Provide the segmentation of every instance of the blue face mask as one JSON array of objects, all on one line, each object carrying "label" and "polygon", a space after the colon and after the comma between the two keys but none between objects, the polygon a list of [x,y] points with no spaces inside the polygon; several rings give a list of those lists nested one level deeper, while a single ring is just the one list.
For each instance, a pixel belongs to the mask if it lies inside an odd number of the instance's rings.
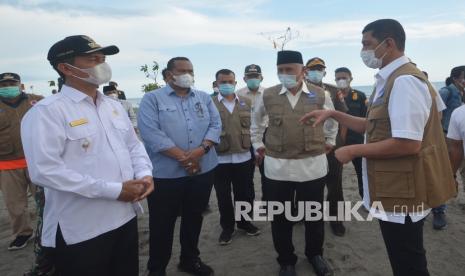
[{"label": "blue face mask", "polygon": [[8,87],[1,87],[0,90],[0,97],[9,99],[17,97],[20,93],[21,92],[19,86],[10,86]]},{"label": "blue face mask", "polygon": [[235,85],[231,84],[219,84],[218,87],[221,94],[226,96],[229,95],[233,94],[235,90]]},{"label": "blue face mask", "polygon": [[315,83],[321,83],[322,80],[324,76],[325,71],[312,70],[307,72],[307,78],[310,82]]},{"label": "blue face mask", "polygon": [[278,77],[281,83],[285,88],[289,89],[294,88],[298,84],[297,80],[297,76],[295,75],[282,74],[278,74]]},{"label": "blue face mask", "polygon": [[252,79],[247,79],[246,84],[247,82],[247,87],[252,90],[257,90],[255,89],[259,88],[261,81],[260,79],[255,79],[256,78]]}]

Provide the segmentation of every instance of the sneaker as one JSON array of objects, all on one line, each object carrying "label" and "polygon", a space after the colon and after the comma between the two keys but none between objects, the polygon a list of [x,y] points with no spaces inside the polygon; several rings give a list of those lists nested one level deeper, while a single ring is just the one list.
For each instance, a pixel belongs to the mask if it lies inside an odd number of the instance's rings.
[{"label": "sneaker", "polygon": [[331,221],[330,224],[333,234],[340,237],[344,236],[346,230],[342,222],[337,222]]},{"label": "sneaker", "polygon": [[28,241],[32,238],[32,234],[28,235],[23,235],[17,236],[13,242],[11,242],[8,248],[9,251],[17,250],[21,249],[27,246]]},{"label": "sneaker", "polygon": [[197,259],[192,262],[180,262],[178,266],[178,268],[180,271],[194,275],[201,276],[212,276],[214,273],[213,269],[209,266],[204,263],[199,259]]},{"label": "sneaker", "polygon": [[219,240],[219,244],[222,245],[227,245],[231,243],[232,241],[232,237],[235,233],[235,231],[233,230],[223,230],[220,235]]},{"label": "sneaker", "polygon": [[256,236],[260,234],[261,233],[259,229],[251,223],[247,223],[247,224],[239,226],[237,228],[246,232],[247,235],[252,236]]},{"label": "sneaker", "polygon": [[442,230],[446,229],[447,225],[446,216],[444,212],[439,212],[441,213],[433,213],[433,228],[436,230]]}]

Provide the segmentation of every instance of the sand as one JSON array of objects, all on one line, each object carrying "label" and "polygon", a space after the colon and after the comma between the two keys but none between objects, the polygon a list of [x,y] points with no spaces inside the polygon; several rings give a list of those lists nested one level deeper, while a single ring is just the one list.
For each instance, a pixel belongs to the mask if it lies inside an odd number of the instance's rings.
[{"label": "sand", "polygon": [[[278,275],[279,267],[276,261],[276,255],[272,243],[270,222],[256,222],[263,234],[256,237],[250,237],[240,232],[235,235],[232,243],[227,246],[219,246],[217,242],[220,231],[219,220],[215,194],[213,191],[210,201],[212,212],[206,214],[200,239],[201,259],[213,267],[217,276]],[[371,222],[345,222],[347,230],[345,237],[337,237],[333,235],[328,223],[325,224],[325,235],[324,254],[334,270],[336,275],[392,275],[388,258],[376,218]],[[427,251],[428,265],[431,275],[465,275],[465,198],[461,183],[459,197],[450,202],[447,213],[449,224],[447,229],[442,231],[433,230],[431,214],[425,221],[424,233],[425,247]],[[0,194],[0,276],[18,276],[31,266],[33,259],[33,248],[32,243],[22,250],[11,252],[7,251],[8,244],[12,240],[8,215]],[[314,275],[311,265],[306,261],[304,253],[304,224],[297,224],[294,229],[294,243],[299,260],[296,266],[298,275]],[[140,249],[140,275],[146,275],[146,264],[148,257],[148,213],[139,217]],[[347,164],[344,169],[344,190],[345,200],[354,202],[359,200],[355,173],[352,164]],[[173,255],[167,270],[168,275],[188,275],[178,271],[176,267],[178,262],[180,249],[179,242],[179,219],[175,231],[175,241],[173,247]],[[257,198],[261,198],[259,174],[255,175],[255,187]],[[33,218],[34,208],[33,199],[30,197],[30,211]]]}]

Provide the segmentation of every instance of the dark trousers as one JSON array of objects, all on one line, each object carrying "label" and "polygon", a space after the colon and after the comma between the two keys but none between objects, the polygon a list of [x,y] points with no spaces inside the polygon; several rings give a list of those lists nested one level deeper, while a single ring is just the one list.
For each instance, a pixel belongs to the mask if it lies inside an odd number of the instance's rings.
[{"label": "dark trousers", "polygon": [[172,179],[163,179],[155,178],[156,188],[153,193],[148,196],[150,237],[149,241],[150,245],[149,254],[148,269],[152,272],[164,271],[169,262],[171,256],[175,223],[180,209],[181,211],[180,239],[181,247],[181,262],[191,262],[198,258],[200,254],[198,247],[199,237],[201,230],[203,219],[203,213],[208,203],[213,183],[213,171],[199,175]]},{"label": "dark trousers", "polygon": [[424,219],[415,223],[411,221],[410,217],[406,217],[405,224],[392,223],[379,220],[381,230],[388,254],[394,276],[424,276],[429,275],[427,267],[427,262],[425,252],[423,245],[423,231]]},{"label": "dark trousers", "polygon": [[360,157],[358,158],[354,158],[352,161],[352,163],[355,169],[357,177],[359,193],[360,196],[363,200],[363,186],[362,167],[362,158]]},{"label": "dark trousers", "polygon": [[[312,181],[302,182],[276,181],[278,180],[267,179],[267,183],[269,192],[269,196],[268,200],[282,202],[294,202],[294,196],[296,196],[297,202],[304,201],[313,201],[322,204],[324,196],[325,179],[321,178]],[[274,247],[278,254],[277,262],[281,265],[295,265],[297,261],[297,257],[294,252],[294,248],[292,240],[294,222],[287,220],[284,214],[275,216],[273,221],[271,222]],[[305,255],[310,259],[317,255],[322,255],[323,251],[324,233],[324,225],[323,218],[317,221],[305,221]]]},{"label": "dark trousers", "polygon": [[64,240],[60,228],[58,227],[56,238],[55,259],[55,263],[57,275],[64,276],[107,276],[138,276],[139,272],[138,245],[138,237],[137,218],[133,218],[129,222],[114,230],[110,231],[92,239],[77,244],[67,245]]},{"label": "dark trousers", "polygon": [[[253,189],[253,176],[250,169],[253,164],[251,160],[246,161],[246,162],[234,164],[220,164],[216,167],[214,175],[214,185],[217,197],[220,216],[220,224],[223,229],[233,231],[235,227],[235,202],[240,201],[244,201],[253,204],[253,199],[250,190]],[[243,219],[237,222],[239,227],[248,223]],[[234,200],[231,195],[232,190],[234,197]]]},{"label": "dark trousers", "polygon": [[334,150],[327,154],[327,156],[329,169],[328,173],[326,177],[326,183],[328,192],[327,193],[327,200],[329,203],[329,214],[332,216],[336,216],[338,212],[337,206],[339,201],[344,201],[342,185],[342,175],[343,165],[335,158]]}]

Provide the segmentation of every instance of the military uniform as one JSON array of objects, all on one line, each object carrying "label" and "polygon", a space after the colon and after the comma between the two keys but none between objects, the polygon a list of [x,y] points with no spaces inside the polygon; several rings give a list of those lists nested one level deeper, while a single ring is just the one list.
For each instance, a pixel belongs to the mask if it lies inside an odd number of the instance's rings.
[{"label": "military uniform", "polygon": [[[1,98],[0,105],[0,187],[3,193],[6,206],[10,217],[14,238],[31,236],[33,231],[29,217],[27,200],[27,191],[29,187],[34,192],[34,188],[29,178],[26,161],[24,156],[23,147],[21,142],[20,123],[23,117],[30,108],[43,97],[31,94],[22,93],[16,97],[14,102],[9,101],[5,98]],[[19,83],[20,79],[18,75],[13,73],[0,74],[0,82],[13,81]],[[9,249],[14,249],[11,245]]]}]

